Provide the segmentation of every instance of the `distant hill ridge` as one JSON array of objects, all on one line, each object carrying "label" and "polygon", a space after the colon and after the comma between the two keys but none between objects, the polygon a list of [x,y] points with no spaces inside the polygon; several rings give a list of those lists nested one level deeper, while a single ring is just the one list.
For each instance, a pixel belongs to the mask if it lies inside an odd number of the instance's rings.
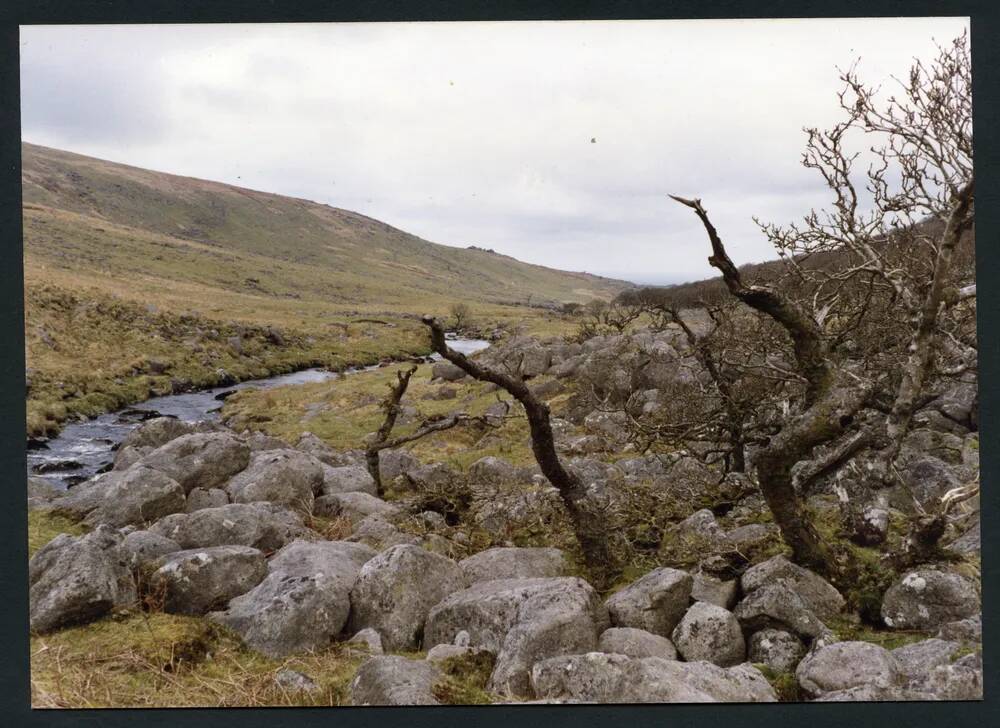
[{"label": "distant hill ridge", "polygon": [[373,307],[408,310],[415,301],[463,299],[494,304],[554,303],[612,297],[631,284],[585,273],[568,272],[531,264],[473,246],[458,248],[432,243],[362,214],[301,199],[153,171],[26,143],[22,144],[26,255],[53,264],[126,275],[132,272],[186,283],[211,278],[211,285],[241,293],[325,299],[361,309]]}]

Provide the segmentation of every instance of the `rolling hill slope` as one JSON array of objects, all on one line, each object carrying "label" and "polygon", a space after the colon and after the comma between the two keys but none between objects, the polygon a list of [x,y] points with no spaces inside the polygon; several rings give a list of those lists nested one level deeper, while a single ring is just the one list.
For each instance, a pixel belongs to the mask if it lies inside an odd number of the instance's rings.
[{"label": "rolling hill slope", "polygon": [[630,285],[624,282],[532,265],[484,250],[455,248],[431,243],[363,215],[303,200],[135,168],[29,144],[23,144],[23,203],[29,435],[49,434],[71,417],[92,415],[156,395],[278,373],[307,366],[343,367],[428,351],[425,330],[413,317],[426,312],[445,315],[453,302],[466,301],[479,320],[554,324],[537,304],[609,299]]},{"label": "rolling hill slope", "polygon": [[26,254],[54,266],[67,264],[101,273],[138,275],[210,286],[232,293],[275,298],[295,294],[304,299],[315,298],[359,311],[369,308],[412,311],[413,302],[467,298],[477,303],[502,304],[579,301],[610,297],[629,284],[582,273],[571,273],[529,264],[481,249],[462,249],[431,243],[361,214],[293,198],[135,168],[24,143],[23,164]]}]

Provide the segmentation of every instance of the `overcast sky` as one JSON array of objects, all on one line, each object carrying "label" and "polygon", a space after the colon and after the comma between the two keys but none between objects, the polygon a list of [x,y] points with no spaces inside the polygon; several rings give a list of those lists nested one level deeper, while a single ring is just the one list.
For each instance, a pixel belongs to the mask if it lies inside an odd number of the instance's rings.
[{"label": "overcast sky", "polygon": [[750,217],[785,223],[828,201],[820,180],[799,165],[804,126],[828,126],[837,119],[837,69],[860,57],[862,77],[880,82],[905,73],[914,56],[927,57],[968,26],[967,20],[941,18],[761,21],[663,21],[22,27],[21,36],[23,140],[135,165],[309,199],[366,214],[437,243],[492,248],[530,262],[647,282],[677,282],[711,276],[704,234],[691,212],[666,199],[667,192],[701,197],[738,264],[775,257]]}]

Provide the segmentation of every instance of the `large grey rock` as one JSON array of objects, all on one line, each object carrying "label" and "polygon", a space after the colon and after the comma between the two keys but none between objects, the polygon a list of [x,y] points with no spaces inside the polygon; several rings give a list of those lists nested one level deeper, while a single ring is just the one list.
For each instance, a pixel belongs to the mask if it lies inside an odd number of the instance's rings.
[{"label": "large grey rock", "polygon": [[115,452],[112,468],[113,471],[126,470],[142,460],[142,458],[152,452],[156,448],[148,447],[120,446]]},{"label": "large grey rock", "polygon": [[943,624],[938,631],[936,637],[943,640],[953,641],[957,641],[965,643],[982,643],[982,621],[981,614],[977,614],[971,617]]},{"label": "large grey rock", "polygon": [[123,471],[113,471],[71,489],[64,495],[53,500],[50,504],[54,511],[76,519],[82,519],[89,525],[107,524],[114,527],[141,524],[185,509],[185,494],[178,482],[158,471],[147,468],[140,464]]},{"label": "large grey rock", "polygon": [[551,366],[547,372],[552,376],[562,379],[575,375],[584,361],[583,355],[576,355],[567,358],[560,362]]},{"label": "large grey rock", "polygon": [[62,533],[38,551],[29,561],[29,614],[31,631],[40,633],[66,626],[98,619],[116,608],[133,606],[137,598],[135,587],[126,559],[120,548],[122,537],[108,526],[100,526],[92,532],[76,538]]},{"label": "large grey rock", "polygon": [[508,491],[497,490],[482,498],[477,498],[473,505],[473,520],[482,528],[498,537],[509,538],[510,534],[522,529],[543,528],[547,530],[557,525],[566,523],[565,509],[556,489],[551,487],[533,487],[517,486]]},{"label": "large grey rock", "polygon": [[736,604],[738,593],[738,585],[736,580],[723,580],[703,572],[693,573],[693,583],[691,595],[692,600],[710,603],[730,610]]},{"label": "large grey rock", "polygon": [[182,550],[181,546],[171,539],[147,530],[137,530],[125,535],[120,548],[127,563],[133,569],[141,568],[151,564],[162,556]]},{"label": "large grey rock", "polygon": [[495,402],[488,407],[484,412],[484,416],[488,424],[494,427],[498,427],[503,424],[504,420],[511,413],[512,405],[510,401],[505,400]]},{"label": "large grey rock", "polygon": [[458,381],[464,378],[466,375],[464,371],[456,365],[446,361],[438,361],[433,364],[431,374],[433,379],[439,379],[445,381]]},{"label": "large grey rock", "polygon": [[958,574],[927,569],[918,569],[909,572],[903,576],[888,589],[883,599],[881,613],[885,624],[894,629],[934,630],[946,623],[970,617],[980,612],[980,597],[972,581]]},{"label": "large grey rock", "polygon": [[789,561],[785,556],[778,555],[748,569],[740,578],[744,594],[748,594],[765,585],[783,583],[792,591],[796,593],[813,613],[821,619],[833,617],[843,609],[846,601],[835,588],[820,576]]},{"label": "large grey rock", "polygon": [[314,515],[326,517],[343,517],[354,523],[359,523],[368,516],[377,515],[387,519],[398,515],[402,512],[398,507],[381,499],[364,492],[346,492],[321,496],[314,501]]},{"label": "large grey rock", "polygon": [[389,651],[411,650],[419,646],[426,618],[432,607],[449,595],[465,587],[465,579],[461,569],[452,560],[412,545],[398,545],[387,550],[367,562],[361,569],[351,593],[352,608],[350,622],[352,631],[372,627],[381,635],[384,648]]},{"label": "large grey rock", "polygon": [[932,638],[900,647],[890,651],[901,673],[908,680],[917,680],[923,677],[926,672],[939,665],[951,664],[953,658],[961,648],[960,643]]},{"label": "large grey rock", "polygon": [[309,542],[298,540],[286,546],[271,559],[267,577],[252,590],[231,600],[226,610],[209,614],[210,618],[237,632],[248,646],[270,657],[281,657],[300,652],[325,648],[346,624],[350,609],[350,593],[362,565],[376,554],[364,545],[338,541]]},{"label": "large grey rock", "polygon": [[543,547],[532,548],[498,547],[480,552],[460,561],[459,564],[469,584],[498,579],[555,577],[568,575],[569,567],[565,554],[559,549]]},{"label": "large grey rock", "polygon": [[105,484],[113,482],[114,478],[119,476],[109,472],[95,477],[63,491],[49,502],[48,507],[55,514],[65,516],[73,520],[82,520],[92,511],[99,507],[103,501]]},{"label": "large grey rock", "polygon": [[919,692],[900,685],[891,685],[886,687],[874,685],[861,685],[855,687],[823,693],[815,699],[815,702],[879,702],[883,701],[896,702],[916,700],[935,700],[934,696],[927,693]]},{"label": "large grey rock", "polygon": [[772,523],[750,523],[731,530],[726,533],[726,540],[730,549],[734,549],[741,552],[748,553],[755,549],[763,547],[770,541],[780,534],[778,527]]},{"label": "large grey rock", "polygon": [[560,440],[557,445],[561,452],[571,455],[587,455],[605,452],[612,449],[605,437],[600,435],[584,435]]},{"label": "large grey rock", "polygon": [[27,483],[27,488],[28,508],[30,509],[39,507],[47,504],[56,498],[64,494],[64,491],[56,487],[49,481],[44,478],[33,476],[28,476]]},{"label": "large grey rock", "polygon": [[272,551],[280,548],[290,541],[312,533],[303,525],[301,518],[293,511],[283,506],[266,503],[234,504],[204,509],[188,514],[173,514],[162,519],[150,527],[150,531],[174,540],[186,549],[222,545],[246,545],[265,551]]},{"label": "large grey rock", "polygon": [[196,549],[184,550],[162,557],[157,563],[158,567],[149,580],[154,593],[162,593],[164,600],[164,611],[171,613],[199,615],[224,606],[230,599],[245,593],[258,584],[267,574],[268,568],[263,554],[259,550],[246,546],[227,545]]},{"label": "large grey rock", "polygon": [[382,644],[381,637],[377,631],[371,628],[366,628],[359,631],[348,640],[346,644],[362,645],[372,654],[383,654],[384,650]]},{"label": "large grey rock", "polygon": [[[626,700],[625,695],[632,696],[632,691],[628,691],[629,679],[636,670],[636,661],[624,655],[599,652],[589,652],[583,654],[558,656],[536,662],[531,669],[531,691],[537,698],[587,703],[642,702],[634,700]],[[708,697],[690,688],[684,695],[693,702],[709,702]]]},{"label": "large grey rock", "polygon": [[423,660],[412,660],[398,656],[387,655],[372,657],[362,664],[351,684],[351,703],[356,706],[366,705],[387,706],[436,705],[440,702],[433,696],[433,688],[436,682],[444,676],[433,663]]},{"label": "large grey rock", "polygon": [[865,686],[887,688],[901,682],[902,677],[895,659],[887,650],[875,644],[855,641],[833,643],[813,651],[800,662],[796,670],[796,676],[801,689],[809,696],[815,698],[827,693]]},{"label": "large grey rock", "polygon": [[981,552],[981,529],[979,519],[966,531],[947,545],[948,549],[957,553],[965,555],[979,555]]},{"label": "large grey rock", "polygon": [[190,513],[207,508],[212,508],[226,505],[230,503],[229,496],[224,489],[218,488],[205,489],[203,488],[196,488],[188,493],[184,512]]},{"label": "large grey rock", "polygon": [[501,344],[492,346],[479,356],[489,366],[493,366],[528,378],[538,376],[546,372],[552,364],[552,352],[533,338],[519,336],[507,340]]},{"label": "large grey rock", "polygon": [[940,412],[950,419],[971,429],[978,429],[978,388],[976,383],[970,382],[960,382],[939,397],[933,404]]},{"label": "large grey rock", "polygon": [[898,471],[903,483],[891,489],[889,493],[889,504],[907,514],[916,512],[915,500],[926,510],[936,508],[940,498],[948,491],[963,484],[956,471],[955,467],[933,456],[917,454],[903,465]]},{"label": "large grey rock", "polygon": [[532,669],[532,687],[536,697],[550,699],[567,699],[577,702],[620,703],[774,702],[776,698],[773,690],[761,673],[751,666],[743,665],[727,669],[705,662],[686,663],[654,657],[630,658],[618,654],[591,653],[587,654],[561,656],[538,662]]},{"label": "large grey rock", "polygon": [[746,656],[746,647],[740,624],[734,615],[724,608],[705,602],[697,602],[689,608],[672,632],[672,642],[685,660],[692,662],[702,660],[724,667],[729,667],[742,663]]},{"label": "large grey rock", "polygon": [[363,465],[364,461],[363,454],[351,451],[341,452],[335,450],[311,432],[303,432],[295,447],[299,450],[314,457],[320,461],[334,467],[353,465]]},{"label": "large grey rock", "polygon": [[767,628],[775,628],[785,630],[806,638],[815,638],[830,631],[808,607],[802,598],[785,583],[774,583],[757,588],[746,597],[735,607],[734,614],[747,633]]},{"label": "large grey rock", "polygon": [[609,626],[606,612],[593,588],[581,579],[570,577],[553,578],[511,579],[480,582],[447,597],[429,612],[424,631],[424,644],[452,643],[461,631],[469,632],[470,645],[488,650],[498,656],[488,687],[495,692],[521,697],[529,695],[528,675],[532,665],[537,661],[557,655],[585,652],[596,648],[599,635]]},{"label": "large grey rock", "polygon": [[903,441],[901,447],[900,460],[906,460],[921,455],[930,455],[950,464],[958,464],[962,463],[963,439],[957,435],[951,433],[934,431],[928,428],[922,428],[909,431]]},{"label": "large grey rock", "polygon": [[240,435],[250,449],[252,453],[261,451],[286,449],[290,446],[281,439],[271,436],[259,431],[250,432],[245,431]]},{"label": "large grey rock", "polygon": [[101,503],[83,519],[88,525],[106,524],[117,527],[148,523],[170,514],[182,511],[186,504],[185,494],[179,483],[160,472],[138,464],[125,471],[109,473],[104,482]]},{"label": "large grey rock", "polygon": [[399,544],[419,545],[420,540],[417,536],[402,531],[392,523],[378,514],[374,514],[364,518],[356,524],[353,534],[346,540],[365,544],[378,550],[383,550]]},{"label": "large grey rock", "polygon": [[469,468],[469,479],[479,483],[513,483],[523,479],[521,471],[516,467],[504,459],[492,456],[488,456],[475,461]]},{"label": "large grey rock", "polygon": [[460,475],[444,463],[437,462],[420,466],[409,470],[404,474],[406,479],[411,486],[417,490],[450,486]]},{"label": "large grey rock", "polygon": [[938,665],[926,671],[924,675],[910,683],[909,689],[931,697],[937,700],[983,700],[983,671],[981,665],[977,667],[965,663],[965,657],[955,663]]},{"label": "large grey rock", "polygon": [[209,488],[220,486],[232,476],[247,467],[250,457],[249,447],[232,434],[224,432],[194,433],[180,436],[151,452],[140,461],[142,465],[162,472],[178,482],[186,493],[196,487]]},{"label": "large grey rock", "polygon": [[397,477],[404,474],[413,469],[420,467],[421,463],[417,458],[407,451],[402,449],[384,449],[379,452],[379,473],[382,483],[390,483]]},{"label": "large grey rock", "polygon": [[663,477],[669,472],[671,463],[665,456],[655,454],[621,460],[616,463],[628,479],[642,481],[655,480]]},{"label": "large grey rock", "polygon": [[[352,492],[361,492],[373,496],[377,496],[377,487],[375,481],[365,467],[354,465],[335,467],[323,464],[323,477],[321,488],[323,495],[331,495]],[[387,483],[391,481],[383,476],[383,482]]]},{"label": "large grey rock", "polygon": [[319,492],[324,482],[323,469],[318,461],[306,454],[293,450],[274,450],[254,453],[247,468],[230,479],[224,488],[233,503],[247,503],[265,501],[286,505],[307,513],[311,512],[315,493]]},{"label": "large grey rock", "polygon": [[600,410],[594,410],[584,418],[583,424],[587,431],[592,434],[601,436],[611,443],[622,444],[627,440],[629,423],[628,416],[623,412],[608,412]]},{"label": "large grey rock", "polygon": [[767,628],[754,633],[750,639],[749,650],[749,662],[754,663],[764,664],[777,673],[792,672],[806,653],[806,647],[798,637],[786,631]]},{"label": "large grey rock", "polygon": [[684,571],[663,567],[652,571],[610,597],[606,602],[611,621],[614,626],[639,628],[668,638],[687,609],[693,584],[693,578]]},{"label": "large grey rock", "polygon": [[640,629],[615,627],[605,630],[600,636],[598,646],[599,652],[619,654],[632,658],[655,657],[671,660],[677,659],[677,652],[673,643],[667,638]]},{"label": "large grey rock", "polygon": [[128,433],[121,443],[120,450],[128,447],[156,449],[181,436],[198,432],[205,428],[196,423],[185,422],[173,417],[157,417],[144,422]]},{"label": "large grey rock", "polygon": [[671,537],[686,543],[697,544],[705,542],[722,547],[728,546],[725,531],[718,523],[713,512],[706,508],[697,511],[672,527],[669,532]]}]

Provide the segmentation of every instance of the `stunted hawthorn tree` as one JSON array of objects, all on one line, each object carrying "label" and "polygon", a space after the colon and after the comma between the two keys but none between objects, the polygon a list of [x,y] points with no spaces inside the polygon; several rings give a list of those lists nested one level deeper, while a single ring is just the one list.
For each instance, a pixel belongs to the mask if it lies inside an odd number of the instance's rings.
[{"label": "stunted hawthorn tree", "polygon": [[584,559],[592,580],[599,588],[609,586],[615,571],[604,515],[588,496],[585,484],[561,462],[556,449],[548,405],[536,396],[520,376],[503,372],[485,366],[448,347],[440,321],[426,314],[421,320],[429,327],[432,349],[476,380],[490,382],[502,388],[519,401],[524,408],[530,430],[532,451],[542,473],[557,491],[568,513]]},{"label": "stunted hawthorn tree", "polygon": [[[783,226],[757,222],[784,262],[782,274],[765,284],[748,280],[732,261],[701,200],[670,196],[694,212],[707,233],[712,252],[708,262],[721,272],[728,294],[781,329],[799,387],[785,389],[787,413],[778,430],[765,440],[751,459],[761,491],[796,561],[833,577],[845,575],[845,553],[821,538],[793,481],[793,468],[816,472],[871,450],[874,464],[871,487],[891,485],[899,479],[895,464],[915,411],[935,396],[931,386],[945,376],[975,369],[976,349],[967,321],[974,316],[975,287],[970,265],[954,266],[956,250],[974,221],[972,149],[971,66],[965,35],[942,48],[932,64],[916,63],[890,96],[863,84],[854,67],[840,75],[844,86],[838,97],[845,118],[829,130],[808,129],[802,164],[820,175],[834,196],[830,208],[810,211],[801,222]],[[926,515],[915,525],[910,546],[933,544],[943,531],[942,520],[951,504],[977,491],[973,483],[966,490],[945,494],[938,513]],[[868,167],[860,173],[855,167],[863,152],[869,155]]]},{"label": "stunted hawthorn tree", "polygon": [[396,372],[396,382],[388,384],[389,392],[380,404],[384,417],[382,424],[365,444],[365,453],[367,470],[375,482],[378,496],[383,496],[384,486],[381,479],[380,454],[383,450],[391,450],[416,441],[434,433],[441,432],[466,423],[475,423],[485,426],[489,425],[484,418],[472,417],[463,412],[455,412],[449,415],[426,421],[408,434],[392,437],[392,433],[401,410],[401,402],[408,388],[410,380],[419,367],[413,366],[407,369],[401,369]]},{"label": "stunted hawthorn tree", "polygon": [[642,307],[626,300],[614,300],[610,302],[598,299],[590,301],[581,308],[582,316],[575,338],[579,341],[585,341],[596,336],[617,334],[621,334],[642,315],[643,311]]}]

